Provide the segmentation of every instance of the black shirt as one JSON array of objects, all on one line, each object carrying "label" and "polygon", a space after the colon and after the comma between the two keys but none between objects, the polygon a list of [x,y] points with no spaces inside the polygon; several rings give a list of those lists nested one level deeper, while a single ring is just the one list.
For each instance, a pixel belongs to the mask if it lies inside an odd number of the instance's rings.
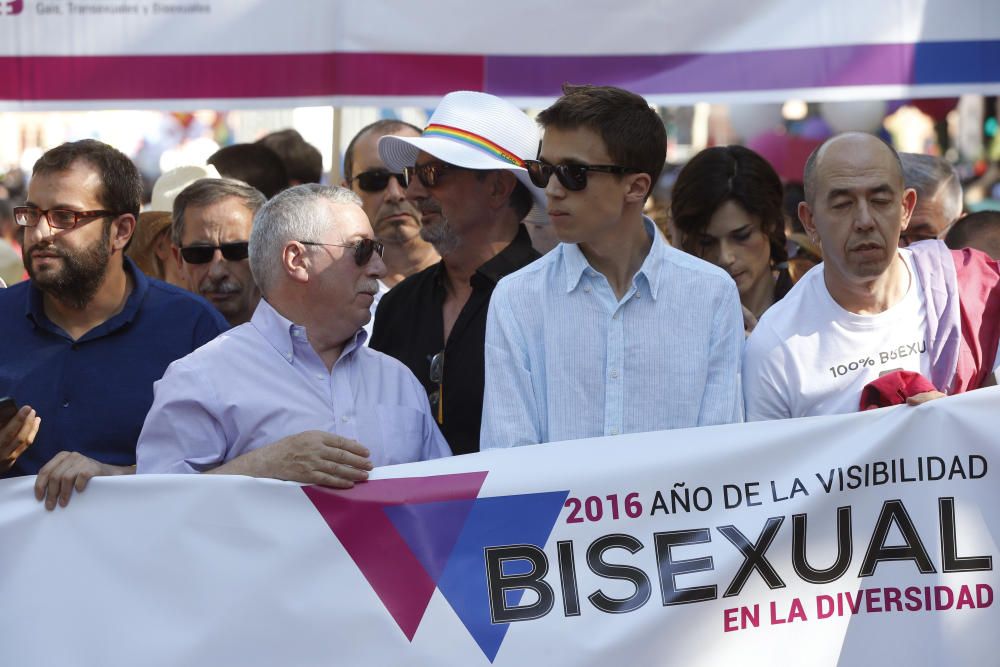
[{"label": "black shirt", "polygon": [[458,317],[445,346],[442,309],[445,296],[445,268],[442,261],[403,280],[382,297],[376,312],[370,347],[394,357],[407,365],[430,394],[439,388],[430,380],[430,361],[437,353],[444,351],[443,378],[441,385],[442,432],[454,454],[478,452],[484,389],[484,344],[489,301],[498,280],[541,257],[533,248],[526,228],[521,224],[515,239],[497,255],[479,267],[470,280],[473,291]]}]

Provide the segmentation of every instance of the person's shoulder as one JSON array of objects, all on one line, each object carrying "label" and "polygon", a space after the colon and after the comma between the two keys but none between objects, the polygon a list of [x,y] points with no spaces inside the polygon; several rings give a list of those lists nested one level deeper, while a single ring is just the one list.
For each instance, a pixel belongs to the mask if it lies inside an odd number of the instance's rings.
[{"label": "person's shoulder", "polygon": [[661,257],[665,271],[664,279],[672,281],[676,279],[678,273],[692,276],[699,280],[706,280],[713,285],[735,285],[727,272],[719,267],[693,255],[671,246],[664,241],[661,247],[662,251]]},{"label": "person's shoulder", "polygon": [[24,309],[28,292],[30,288],[30,281],[27,280],[11,285],[5,288],[0,288],[0,309],[9,309],[19,307]]},{"label": "person's shoulder", "polygon": [[555,277],[555,273],[564,267],[563,256],[565,245],[559,244],[549,252],[502,278],[497,284],[497,289],[503,288],[508,291],[515,289],[547,286]]},{"label": "person's shoulder", "polygon": [[787,293],[784,297],[777,301],[763,313],[751,337],[759,330],[769,331],[775,336],[782,339],[790,335],[790,330],[799,326],[814,327],[818,324],[810,314],[815,310],[819,301],[826,289],[823,279],[822,263],[810,269]]},{"label": "person's shoulder", "polygon": [[148,283],[147,291],[147,303],[148,307],[171,309],[177,308],[188,309],[195,312],[207,309],[214,309],[209,302],[202,297],[190,291],[151,277],[146,276]]},{"label": "person's shoulder", "polygon": [[187,290],[159,280],[147,277],[148,285],[146,298],[143,304],[143,309],[149,313],[160,317],[173,318],[179,318],[178,323],[195,321],[193,318],[199,315],[209,318],[217,324],[221,330],[226,330],[228,325],[217,310],[204,298]]}]

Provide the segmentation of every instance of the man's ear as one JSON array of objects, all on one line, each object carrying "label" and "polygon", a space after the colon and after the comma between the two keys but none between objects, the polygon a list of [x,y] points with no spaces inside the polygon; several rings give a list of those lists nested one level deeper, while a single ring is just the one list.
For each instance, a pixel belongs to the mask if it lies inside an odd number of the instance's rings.
[{"label": "man's ear", "polygon": [[652,179],[650,175],[645,173],[637,174],[625,174],[627,188],[625,194],[626,202],[631,203],[638,203],[643,204],[652,186]]},{"label": "man's ear", "polygon": [[113,251],[122,251],[128,243],[134,233],[136,225],[136,218],[131,214],[124,214],[119,216],[111,223],[112,227],[112,247]]},{"label": "man's ear", "polygon": [[307,283],[309,280],[309,259],[306,253],[305,246],[295,241],[290,241],[284,247],[282,251],[282,267],[291,280],[301,283]]},{"label": "man's ear", "polygon": [[518,181],[512,172],[505,170],[495,170],[490,177],[490,203],[495,208],[501,208],[507,206],[510,198],[516,186]]},{"label": "man's ear", "polygon": [[902,212],[901,231],[906,229],[910,222],[913,211],[917,202],[917,194],[915,190],[911,188],[907,188],[903,191],[902,200]]},{"label": "man's ear", "polygon": [[807,202],[801,201],[798,205],[798,217],[810,239],[818,245],[821,243],[810,206]]}]

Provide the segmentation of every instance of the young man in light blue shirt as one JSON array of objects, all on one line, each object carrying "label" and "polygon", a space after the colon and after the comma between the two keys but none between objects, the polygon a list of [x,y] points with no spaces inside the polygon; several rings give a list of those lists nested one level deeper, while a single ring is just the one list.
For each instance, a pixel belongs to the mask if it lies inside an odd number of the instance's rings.
[{"label": "young man in light blue shirt", "polygon": [[537,117],[544,130],[538,160],[526,164],[536,186],[545,188],[548,212],[561,244],[543,258],[500,281],[491,301],[487,325],[485,398],[481,438],[483,449],[741,421],[742,407],[739,372],[743,338],[741,307],[735,283],[720,269],[668,246],[641,210],[665,162],[666,135],[661,119],[640,96],[614,87],[565,86],[563,96]]}]

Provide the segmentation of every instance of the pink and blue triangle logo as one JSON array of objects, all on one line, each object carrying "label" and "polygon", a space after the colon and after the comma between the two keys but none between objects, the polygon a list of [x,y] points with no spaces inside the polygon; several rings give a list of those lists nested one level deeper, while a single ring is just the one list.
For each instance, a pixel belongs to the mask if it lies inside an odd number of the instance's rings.
[{"label": "pink and blue triangle logo", "polygon": [[347,551],[408,640],[412,641],[435,589],[440,591],[490,662],[495,659],[510,624],[491,622],[486,566],[483,555],[485,547],[514,544],[530,544],[544,548],[569,492],[565,491],[478,498],[487,472],[478,472],[425,477],[370,481],[347,491],[311,486],[302,488]]}]

